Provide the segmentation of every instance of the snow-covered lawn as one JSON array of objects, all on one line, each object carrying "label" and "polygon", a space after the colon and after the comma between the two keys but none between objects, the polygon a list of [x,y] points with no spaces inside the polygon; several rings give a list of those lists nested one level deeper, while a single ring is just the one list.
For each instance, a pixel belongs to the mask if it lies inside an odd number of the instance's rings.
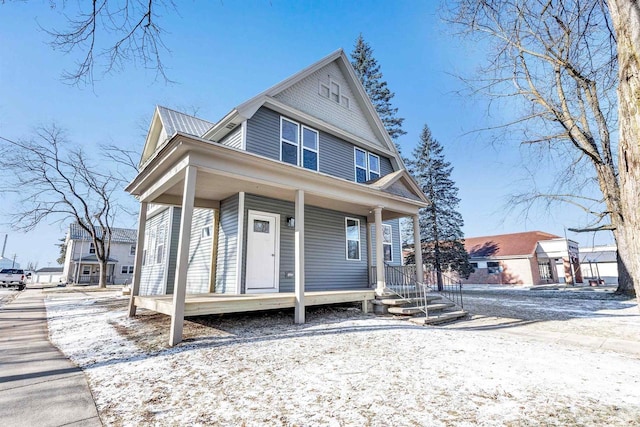
[{"label": "snow-covered lawn", "polygon": [[[185,342],[174,348],[167,348],[169,317],[141,310],[137,318],[127,319],[125,310],[127,299],[107,293],[56,293],[46,297],[51,340],[68,356],[85,370],[104,425],[301,425],[363,425],[396,426],[419,425],[640,425],[640,352],[608,351],[597,347],[544,339],[545,324],[553,331],[589,335],[589,327],[600,334],[602,327],[624,329],[619,340],[640,339],[633,331],[640,331],[640,316],[633,302],[588,299],[552,298],[551,310],[579,310],[581,315],[565,319],[509,320],[491,313],[482,313],[473,320],[444,327],[417,327],[405,321],[362,314],[357,308],[346,306],[309,309],[306,325],[292,325],[292,311],[194,318],[185,323]],[[468,308],[490,306],[487,294],[468,297]],[[530,301],[507,298],[495,304],[517,311],[516,306]],[[538,334],[532,337],[525,333],[534,324]],[[514,328],[525,328],[520,335],[508,332]]]}]

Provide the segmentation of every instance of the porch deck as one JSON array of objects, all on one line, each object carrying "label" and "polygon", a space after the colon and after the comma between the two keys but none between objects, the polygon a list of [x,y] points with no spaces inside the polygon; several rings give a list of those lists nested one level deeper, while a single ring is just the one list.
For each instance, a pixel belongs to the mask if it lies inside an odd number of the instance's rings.
[{"label": "porch deck", "polygon": [[[295,308],[295,294],[290,293],[241,294],[217,294],[213,293],[201,294],[186,294],[184,316],[191,316],[256,311],[287,308]],[[304,302],[306,306],[332,304],[348,302],[362,302],[364,312],[368,311],[369,301],[375,299],[375,291],[371,289],[360,289],[358,290],[318,291],[310,292],[305,292]],[[153,296],[134,296],[134,306],[169,315],[172,314],[173,295],[155,295]]]}]

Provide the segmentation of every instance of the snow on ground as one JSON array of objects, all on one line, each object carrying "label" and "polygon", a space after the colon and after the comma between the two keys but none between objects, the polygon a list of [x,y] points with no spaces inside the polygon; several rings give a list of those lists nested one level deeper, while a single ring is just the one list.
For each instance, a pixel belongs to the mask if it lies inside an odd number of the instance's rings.
[{"label": "snow on ground", "polygon": [[[167,348],[169,317],[142,310],[135,319],[126,318],[127,299],[106,293],[64,293],[49,293],[47,304],[51,340],[86,372],[104,425],[302,425],[306,426],[395,425],[461,426],[484,425],[640,425],[640,353],[608,351],[591,347],[504,333],[498,321],[495,328],[486,328],[487,319],[505,319],[486,309],[488,295],[468,296],[467,307],[486,308],[471,321],[438,328],[414,326],[403,320],[365,315],[353,306],[309,308],[306,325],[292,325],[292,311],[283,311],[193,318],[185,324],[185,342],[173,348]],[[636,305],[619,300],[552,298],[550,319],[537,318],[536,327],[559,322],[609,321],[608,327],[622,324],[625,338],[640,326],[640,318]],[[526,307],[530,302],[525,295],[515,298],[497,297],[492,307]],[[581,315],[562,320],[557,311],[563,304],[574,312],[579,304]],[[576,333],[588,334],[577,322],[569,328]]]}]

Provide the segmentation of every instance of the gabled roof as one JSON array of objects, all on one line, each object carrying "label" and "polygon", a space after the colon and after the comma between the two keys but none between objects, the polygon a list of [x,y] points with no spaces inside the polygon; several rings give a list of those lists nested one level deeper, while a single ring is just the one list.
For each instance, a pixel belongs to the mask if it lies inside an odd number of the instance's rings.
[{"label": "gabled roof", "polygon": [[211,122],[161,106],[156,106],[147,136],[141,158],[140,165],[144,164],[149,157],[160,148],[170,138],[178,132],[184,133],[198,137],[202,136],[207,130],[213,126]]},{"label": "gabled roof", "polygon": [[[126,243],[135,244],[137,241],[137,229],[116,228],[114,227],[110,229],[112,233],[111,240],[112,243]],[[71,223],[69,229],[69,239],[74,240],[92,241],[91,236],[83,229],[82,229],[78,223]],[[102,236],[102,231],[96,228],[97,235]]]},{"label": "gabled roof", "polygon": [[214,125],[211,122],[161,106],[157,106],[157,111],[161,120],[168,137],[171,136],[178,131],[196,136],[201,136]]},{"label": "gabled roof", "polygon": [[360,81],[356,75],[343,49],[338,49],[320,60],[268,89],[237,106],[203,135],[203,138],[218,141],[231,129],[254,115],[261,106],[269,104],[284,108],[274,97],[322,68],[335,61],[343,72],[360,105],[364,106],[367,119],[378,138],[384,145],[383,149],[393,156],[400,166],[403,162],[394,143],[389,136],[383,124]]},{"label": "gabled roof", "polygon": [[489,236],[465,238],[465,247],[471,258],[494,258],[520,256],[530,256],[535,253],[538,242],[544,240],[557,239],[559,236],[540,231],[526,232]]},{"label": "gabled roof", "polygon": [[430,202],[413,178],[406,170],[402,169],[383,176],[375,180],[369,181],[366,184],[373,188],[384,191],[389,193],[411,198],[429,203]]}]

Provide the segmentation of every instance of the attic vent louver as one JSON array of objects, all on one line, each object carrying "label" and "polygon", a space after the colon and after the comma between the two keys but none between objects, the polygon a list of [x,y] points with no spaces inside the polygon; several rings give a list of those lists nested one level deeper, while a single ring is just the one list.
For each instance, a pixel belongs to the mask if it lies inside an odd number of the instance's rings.
[{"label": "attic vent louver", "polygon": [[234,123],[230,123],[225,127],[228,129],[232,129],[236,127],[236,124]]}]

